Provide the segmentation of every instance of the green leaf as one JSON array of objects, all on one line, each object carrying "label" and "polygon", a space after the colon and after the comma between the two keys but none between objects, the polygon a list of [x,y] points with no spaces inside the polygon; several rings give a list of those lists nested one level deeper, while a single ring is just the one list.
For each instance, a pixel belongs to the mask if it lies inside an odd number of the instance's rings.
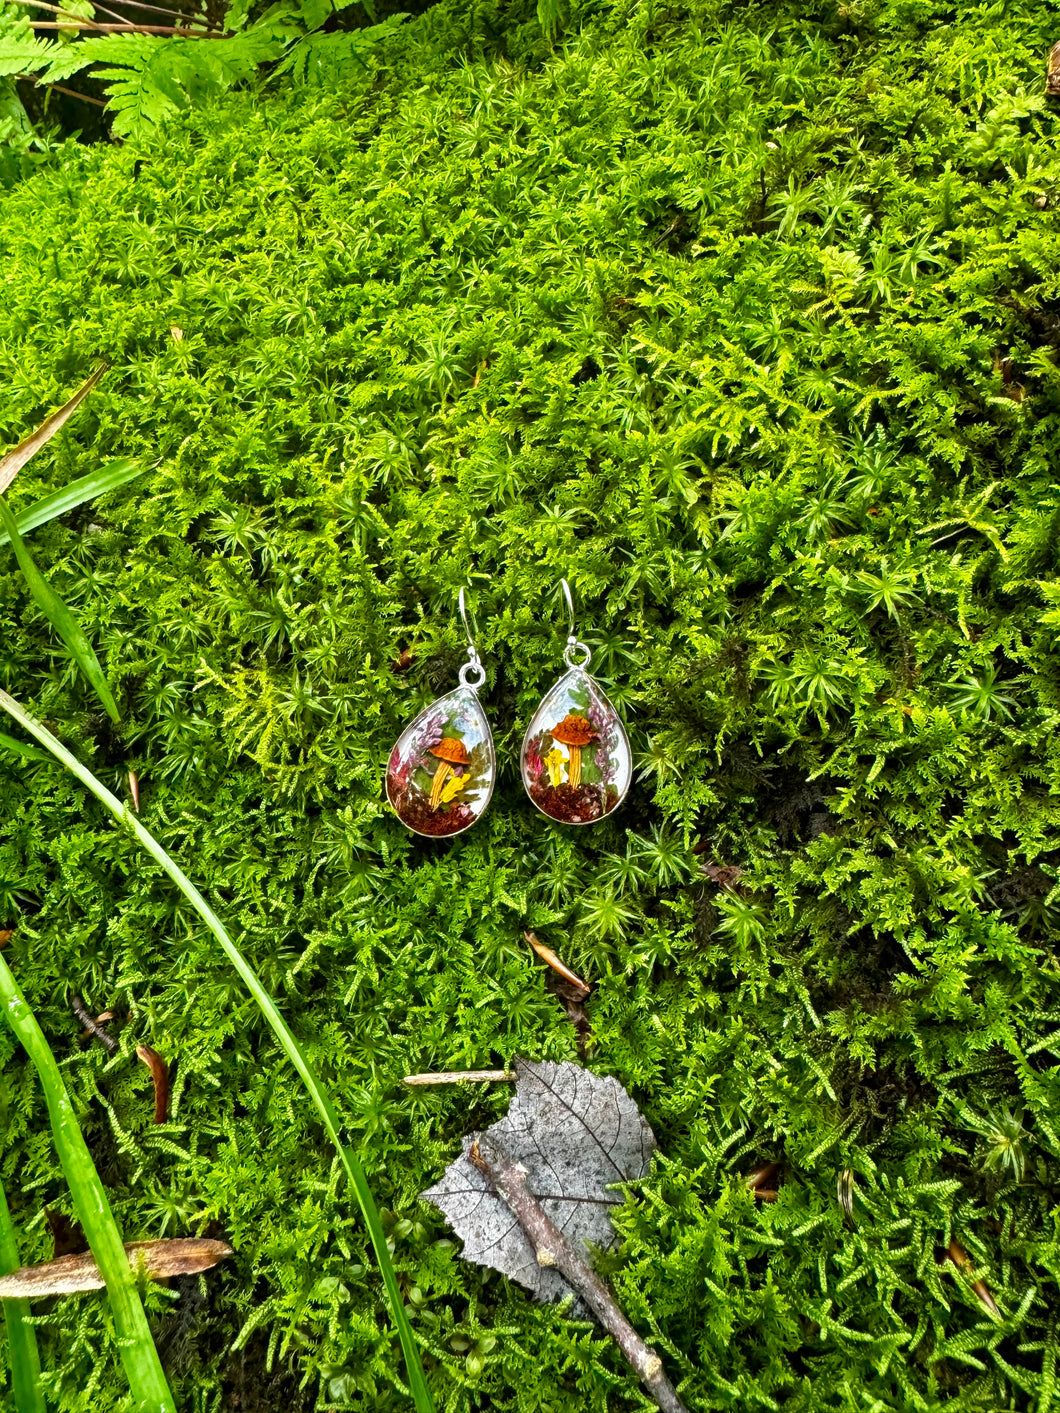
[{"label": "green leaf", "polygon": [[[142,464],[127,458],[119,458],[106,464],[88,475],[68,484],[52,494],[26,507],[15,516],[16,524],[22,535],[103,494],[127,484],[147,470]],[[0,546],[10,541],[5,530],[0,530]]]},{"label": "green leaf", "polygon": [[562,20],[562,7],[561,0],[537,0],[537,17],[546,34],[551,34],[560,27]]},{"label": "green leaf", "polygon": [[0,76],[14,75],[25,72],[35,72],[44,67],[50,59],[54,45],[46,40],[37,38],[27,31],[24,35],[0,37]]},{"label": "green leaf", "polygon": [[75,616],[46,580],[34,561],[20,533],[14,516],[4,498],[0,495],[0,526],[7,534],[35,602],[61,637],[113,721],[120,722],[120,714],[103,671],[88,639]]},{"label": "green leaf", "polygon": [[[8,1358],[11,1368],[13,1404],[16,1413],[45,1413],[45,1404],[40,1384],[40,1361],[34,1326],[30,1322],[30,1302],[24,1299],[9,1299],[2,1302],[8,1342]],[[0,1275],[20,1268],[20,1261],[16,1235],[3,1189],[0,1185]]]},{"label": "green leaf", "polygon": [[40,1077],[58,1155],[78,1217],[107,1288],[120,1353],[137,1408],[154,1413],[176,1413],[176,1406],[162,1369],[132,1271],[104,1187],[95,1168],[51,1049],[5,960],[0,955],[0,997],[8,1025],[23,1046]]},{"label": "green leaf", "polygon": [[0,749],[20,755],[30,760],[45,761],[51,759],[46,754],[0,731]]},{"label": "green leaf", "polygon": [[135,838],[168,875],[210,929],[253,998],[302,1081],[351,1181],[386,1289],[391,1313],[401,1342],[414,1403],[418,1413],[433,1413],[434,1407],[401,1296],[380,1217],[361,1162],[342,1142],[337,1113],[302,1049],[268,992],[203,896],[157,840],[123,804],[40,723],[33,718],[7,693],[0,689],[0,706],[69,770]]}]

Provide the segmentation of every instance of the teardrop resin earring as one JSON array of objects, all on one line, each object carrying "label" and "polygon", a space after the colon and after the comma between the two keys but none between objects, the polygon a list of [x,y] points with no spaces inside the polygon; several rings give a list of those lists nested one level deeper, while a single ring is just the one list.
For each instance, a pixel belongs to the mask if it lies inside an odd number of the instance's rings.
[{"label": "teardrop resin earring", "polygon": [[486,678],[467,619],[464,589],[460,589],[459,610],[467,633],[469,662],[460,669],[458,688],[432,703],[405,728],[390,753],[386,775],[387,799],[404,825],[417,834],[433,837],[451,837],[471,827],[486,809],[492,794],[497,770],[491,729],[476,695]]},{"label": "teardrop resin earring", "polygon": [[570,630],[563,656],[568,670],[543,697],[527,729],[521,749],[521,776],[530,799],[542,812],[561,823],[579,825],[595,822],[612,813],[626,796],[631,781],[632,765],[628,739],[620,716],[587,669],[592,653],[575,635],[573,603],[566,579],[560,581],[570,619]]}]

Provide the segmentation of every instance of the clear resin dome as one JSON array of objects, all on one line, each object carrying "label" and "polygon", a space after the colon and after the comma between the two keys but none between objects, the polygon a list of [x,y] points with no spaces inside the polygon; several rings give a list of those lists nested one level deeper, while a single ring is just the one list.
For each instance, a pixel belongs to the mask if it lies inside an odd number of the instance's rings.
[{"label": "clear resin dome", "polygon": [[390,753],[386,776],[387,798],[401,820],[410,830],[425,836],[446,837],[458,834],[475,823],[488,805],[494,786],[496,770],[492,733],[474,690],[464,685],[427,707],[403,732]]},{"label": "clear resin dome", "polygon": [[629,742],[620,716],[593,678],[581,667],[572,667],[543,698],[525,734],[521,755],[522,782],[534,804],[548,816],[566,824],[588,824],[606,817],[622,802],[630,785],[632,770]]}]

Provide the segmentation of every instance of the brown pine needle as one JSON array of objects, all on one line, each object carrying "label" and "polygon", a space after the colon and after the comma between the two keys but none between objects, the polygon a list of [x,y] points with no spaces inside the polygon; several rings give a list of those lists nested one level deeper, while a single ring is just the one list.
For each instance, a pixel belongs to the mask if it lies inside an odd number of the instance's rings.
[{"label": "brown pine needle", "polygon": [[169,1091],[168,1068],[164,1059],[150,1047],[142,1045],[137,1047],[137,1056],[150,1070],[154,1085],[155,1097],[154,1123],[158,1124],[167,1122],[169,1105]]},{"label": "brown pine needle", "polygon": [[[972,1290],[980,1302],[993,1317],[1000,1318],[1000,1312],[989,1289],[984,1281],[978,1279],[969,1281]],[[952,1238],[947,1251],[948,1259],[968,1277],[973,1268],[973,1264],[957,1240]]]},{"label": "brown pine needle", "polygon": [[552,949],[539,941],[534,933],[530,931],[524,931],[524,937],[534,952],[560,975],[572,985],[580,989],[584,994],[582,998],[590,996],[591,987],[568,968],[561,960]]}]

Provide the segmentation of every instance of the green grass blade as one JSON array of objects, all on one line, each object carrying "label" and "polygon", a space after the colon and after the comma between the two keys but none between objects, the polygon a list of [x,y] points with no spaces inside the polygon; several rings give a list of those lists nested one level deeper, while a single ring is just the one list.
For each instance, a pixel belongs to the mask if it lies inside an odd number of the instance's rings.
[{"label": "green grass blade", "polygon": [[30,760],[40,761],[51,760],[47,754],[27,745],[15,738],[0,731],[0,750],[11,752]]},{"label": "green grass blade", "polygon": [[[24,535],[53,519],[107,492],[119,488],[144,473],[146,469],[142,464],[127,458],[120,458],[107,463],[96,471],[69,484],[25,508],[14,517],[20,533]],[[0,547],[10,541],[6,530],[0,530]]]},{"label": "green grass blade", "polygon": [[69,419],[92,389],[107,370],[107,364],[101,364],[70,399],[56,412],[50,416],[14,448],[0,459],[0,494],[5,492],[17,474],[28,462]]},{"label": "green grass blade", "polygon": [[56,1148],[78,1217],[107,1289],[120,1352],[136,1407],[146,1413],[176,1413],[176,1407],[160,1362],[124,1246],[104,1188],[93,1163],[51,1049],[4,958],[0,954],[0,996],[6,1020],[38,1072],[47,1106]]},{"label": "green grass blade", "polygon": [[38,568],[22,538],[14,517],[4,498],[0,494],[0,524],[10,540],[20,568],[36,603],[63,640],[113,721],[120,722],[120,715],[102,668],[88,639],[75,616],[50,585]]},{"label": "green grass blade", "polygon": [[[15,1413],[45,1413],[46,1407],[40,1382],[40,1362],[35,1330],[29,1322],[30,1303],[22,1298],[1,1301],[8,1340],[9,1360],[12,1378],[12,1394]],[[21,1264],[16,1237],[4,1191],[0,1185],[0,1275],[18,1269]]]},{"label": "green grass blade", "polygon": [[365,1222],[388,1297],[391,1313],[402,1346],[412,1395],[418,1413],[433,1413],[434,1407],[397,1282],[379,1215],[360,1160],[342,1143],[337,1115],[327,1094],[279,1010],[213,910],[177,864],[131,812],[40,723],[28,714],[10,695],[0,689],[0,706],[69,770],[138,841],[168,875],[210,929],[247,988],[303,1082],[347,1172]]}]

